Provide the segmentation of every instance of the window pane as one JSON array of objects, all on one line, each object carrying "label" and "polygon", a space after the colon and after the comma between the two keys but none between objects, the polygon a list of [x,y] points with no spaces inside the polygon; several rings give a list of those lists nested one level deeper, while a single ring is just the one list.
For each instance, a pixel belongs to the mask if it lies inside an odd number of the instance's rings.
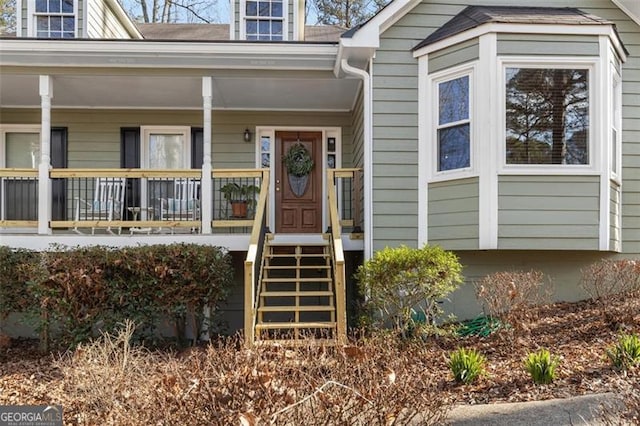
[{"label": "window pane", "polygon": [[38,31],[47,31],[49,28],[49,22],[48,17],[44,16],[38,16],[36,20],[36,26]]},{"label": "window pane", "polygon": [[267,1],[262,1],[260,2],[259,3],[259,16],[268,17],[270,16],[270,3]]},{"label": "window pane", "polygon": [[272,34],[279,35],[281,35],[283,31],[283,26],[281,21],[272,21]]},{"label": "window pane", "polygon": [[61,9],[61,1],[59,0],[49,0],[49,12],[54,13],[60,13]]},{"label": "window pane", "polygon": [[570,69],[543,69],[507,68],[506,76],[506,164],[559,164],[572,165],[589,163],[588,147],[589,115],[588,70]]},{"label": "window pane", "polygon": [[247,28],[246,30],[247,34],[255,34],[257,33],[258,21],[256,20],[247,20],[246,22]]},{"label": "window pane", "polygon": [[46,0],[36,0],[36,12],[43,12],[43,13],[48,11],[47,8],[48,1]]},{"label": "window pane", "polygon": [[247,1],[246,6],[246,15],[249,16],[257,16],[257,2],[255,1]]},{"label": "window pane", "polygon": [[271,40],[275,41],[279,41],[283,40],[283,36],[281,35],[273,35],[272,37],[271,35]]},{"label": "window pane", "polygon": [[62,38],[62,33],[58,31],[52,31],[49,33],[49,37],[52,38]]},{"label": "window pane", "polygon": [[438,171],[443,171],[470,167],[470,127],[469,123],[438,130],[439,152],[439,160]]},{"label": "window pane", "polygon": [[64,31],[73,32],[75,28],[74,27],[74,18],[72,17],[64,17],[63,20],[63,29]]},{"label": "window pane", "polygon": [[6,133],[6,167],[11,168],[37,168],[39,162],[40,152],[39,133]]},{"label": "window pane", "polygon": [[62,5],[62,12],[65,13],[73,13],[73,0],[63,0]]},{"label": "window pane", "polygon": [[282,3],[280,2],[274,2],[272,3],[271,12],[271,16],[276,17],[283,17],[283,10]]},{"label": "window pane", "polygon": [[51,31],[61,31],[62,27],[62,18],[59,16],[54,16],[50,17],[50,27]]},{"label": "window pane", "polygon": [[184,155],[184,138],[182,134],[151,134],[149,141],[149,168],[172,169],[185,168]]},{"label": "window pane", "polygon": [[271,33],[270,28],[270,21],[259,21],[259,34],[264,35],[268,35]]},{"label": "window pane", "polygon": [[442,125],[448,123],[469,119],[469,76],[465,76],[456,79],[444,82],[439,84],[439,124]]}]

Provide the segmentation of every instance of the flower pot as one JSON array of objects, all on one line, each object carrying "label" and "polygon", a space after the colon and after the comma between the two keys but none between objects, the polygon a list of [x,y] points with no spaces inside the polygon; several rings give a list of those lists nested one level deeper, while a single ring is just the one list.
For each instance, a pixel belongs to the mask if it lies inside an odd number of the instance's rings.
[{"label": "flower pot", "polygon": [[232,217],[235,218],[246,218],[247,216],[247,202],[245,201],[233,201],[232,203],[231,201],[232,213]]},{"label": "flower pot", "polygon": [[308,183],[309,175],[297,176],[289,174],[288,177],[290,187],[293,193],[296,197],[300,197],[305,194],[306,188]]}]

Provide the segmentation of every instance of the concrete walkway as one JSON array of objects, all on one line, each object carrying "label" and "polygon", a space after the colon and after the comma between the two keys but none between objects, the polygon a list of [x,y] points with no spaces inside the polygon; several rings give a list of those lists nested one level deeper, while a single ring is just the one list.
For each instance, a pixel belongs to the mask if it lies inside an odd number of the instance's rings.
[{"label": "concrete walkway", "polygon": [[610,393],[604,393],[561,399],[519,403],[503,403],[475,405],[456,406],[447,418],[452,426],[539,426],[577,426],[584,425],[595,426],[604,425],[597,414],[603,404],[612,404],[615,400],[615,395]]}]

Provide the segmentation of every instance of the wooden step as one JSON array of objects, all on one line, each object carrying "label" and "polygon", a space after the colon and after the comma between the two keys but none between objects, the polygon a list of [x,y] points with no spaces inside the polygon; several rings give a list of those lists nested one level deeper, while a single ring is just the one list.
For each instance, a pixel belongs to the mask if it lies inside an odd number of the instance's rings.
[{"label": "wooden step", "polygon": [[320,278],[280,278],[274,277],[272,278],[264,278],[261,280],[265,283],[272,283],[276,282],[283,283],[298,283],[296,282],[305,283],[315,283],[328,282],[332,282],[332,278],[318,277]]},{"label": "wooden step", "polygon": [[304,242],[300,243],[290,242],[278,242],[272,240],[267,243],[267,247],[324,247],[329,246],[329,242],[326,240],[323,242],[317,241],[319,242]]},{"label": "wooden step", "polygon": [[258,310],[260,312],[291,312],[295,311],[306,312],[324,312],[335,311],[335,307],[326,305],[320,306],[295,306],[267,306],[259,307]]},{"label": "wooden step", "polygon": [[301,336],[295,339],[286,340],[280,339],[266,339],[262,338],[256,341],[254,345],[261,346],[267,346],[298,347],[311,347],[336,346],[336,339],[316,338],[308,338],[304,336]]},{"label": "wooden step", "polygon": [[263,269],[276,270],[294,270],[299,269],[303,270],[303,269],[307,270],[320,269],[330,269],[330,265],[298,265],[300,266],[294,265],[265,265]]},{"label": "wooden step", "polygon": [[291,254],[266,254],[265,257],[268,258],[328,258],[329,254],[328,253],[324,253],[310,254],[309,253],[301,254],[289,253]]},{"label": "wooden step", "polygon": [[260,297],[321,297],[325,297],[334,295],[332,291],[264,291],[260,293]]},{"label": "wooden step", "polygon": [[286,329],[327,328],[336,328],[336,322],[270,322],[268,323],[257,323],[255,326],[256,330],[279,329]]}]

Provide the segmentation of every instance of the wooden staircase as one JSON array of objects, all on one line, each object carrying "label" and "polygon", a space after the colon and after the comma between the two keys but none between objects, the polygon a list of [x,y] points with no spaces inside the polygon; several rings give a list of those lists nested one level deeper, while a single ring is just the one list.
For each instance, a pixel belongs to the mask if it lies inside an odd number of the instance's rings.
[{"label": "wooden staircase", "polygon": [[260,282],[259,283],[257,315],[255,326],[255,342],[276,341],[296,342],[311,338],[316,342],[333,342],[336,338],[336,298],[332,264],[332,252],[328,241],[313,243],[279,243],[267,240],[263,251]]}]

